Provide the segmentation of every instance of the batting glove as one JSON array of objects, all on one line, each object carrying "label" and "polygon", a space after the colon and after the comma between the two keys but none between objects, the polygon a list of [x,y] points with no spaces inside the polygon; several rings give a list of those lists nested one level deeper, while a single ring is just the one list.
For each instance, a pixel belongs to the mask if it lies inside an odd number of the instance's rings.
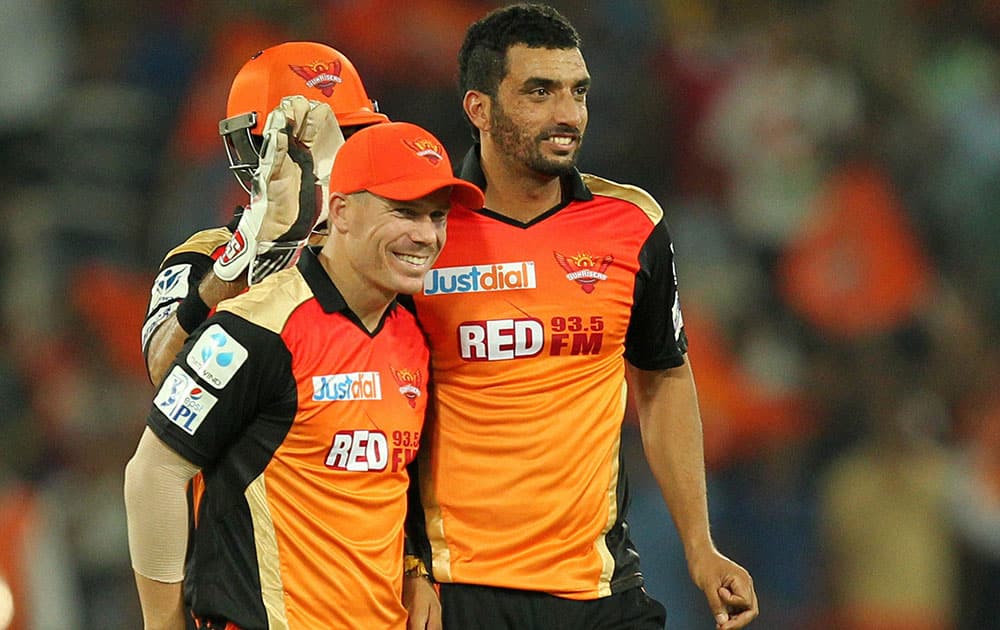
[{"label": "batting glove", "polygon": [[293,265],[307,242],[313,227],[326,217],[329,200],[329,176],[336,153],[345,140],[332,110],[327,104],[308,100],[301,96],[285,97],[268,116],[263,129],[263,140],[259,164],[253,175],[251,199],[222,257],[216,260],[214,270],[217,276],[226,281],[233,281],[249,269],[249,284],[255,284],[270,274]]}]

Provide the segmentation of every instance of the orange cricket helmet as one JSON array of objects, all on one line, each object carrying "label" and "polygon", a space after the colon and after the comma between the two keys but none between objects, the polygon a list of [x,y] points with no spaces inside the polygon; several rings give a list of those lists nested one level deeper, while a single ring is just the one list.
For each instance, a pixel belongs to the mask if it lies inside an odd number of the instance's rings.
[{"label": "orange cricket helmet", "polygon": [[370,99],[354,65],[344,54],[329,46],[314,42],[286,42],[258,52],[247,61],[237,74],[230,89],[226,117],[219,124],[231,169],[245,189],[249,192],[251,176],[259,161],[260,131],[268,115],[285,96],[302,95],[309,99],[328,103],[347,136],[351,127],[361,127],[389,121],[388,117],[379,111],[376,101]]}]

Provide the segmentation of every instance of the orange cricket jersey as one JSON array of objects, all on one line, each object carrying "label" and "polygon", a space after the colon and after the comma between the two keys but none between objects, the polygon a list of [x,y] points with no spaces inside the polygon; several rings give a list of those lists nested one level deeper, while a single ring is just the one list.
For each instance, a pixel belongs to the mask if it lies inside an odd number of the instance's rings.
[{"label": "orange cricket jersey", "polygon": [[[677,299],[670,242],[659,206],[645,191],[576,173],[567,179],[570,200],[526,225],[489,211],[450,213],[447,245],[415,301],[417,316],[431,344],[434,397],[420,457],[421,493],[436,580],[542,591],[569,598],[591,600],[641,583],[637,557],[624,525],[625,481],[619,465],[620,433],[626,405],[625,358],[644,370],[680,366],[686,347]],[[462,176],[483,185],[474,152],[466,160]]]},{"label": "orange cricket jersey", "polygon": [[238,297],[220,303],[218,310],[186,342],[154,399],[149,425],[168,445],[203,469],[204,489],[184,585],[194,615],[229,620],[244,630],[269,629],[310,630],[317,628],[404,629],[407,615],[401,603],[403,534],[408,478],[406,465],[414,458],[426,407],[427,346],[411,313],[395,305],[390,307],[377,330],[370,334],[357,320],[312,253],[305,252],[296,268],[276,273]]}]

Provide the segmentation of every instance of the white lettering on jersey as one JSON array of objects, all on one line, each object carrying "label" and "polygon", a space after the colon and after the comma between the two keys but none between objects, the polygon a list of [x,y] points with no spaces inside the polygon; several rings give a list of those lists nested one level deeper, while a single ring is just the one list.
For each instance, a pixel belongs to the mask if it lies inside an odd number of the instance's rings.
[{"label": "white lettering on jersey", "polygon": [[536,288],[535,265],[533,261],[514,262],[433,269],[424,277],[424,295],[430,296],[446,294],[503,291]]},{"label": "white lettering on jersey", "polygon": [[162,270],[155,279],[151,291],[151,297],[147,315],[151,313],[158,307],[166,302],[177,301],[186,297],[189,291],[189,279],[192,268],[191,264],[173,265]]},{"label": "white lettering on jersey", "polygon": [[228,384],[236,372],[248,358],[248,351],[234,339],[218,324],[211,324],[201,335],[187,356],[186,361],[196,374],[217,389],[221,389]]},{"label": "white lettering on jersey", "polygon": [[380,372],[356,372],[331,375],[313,376],[313,400],[331,402],[365,400],[382,400]]},{"label": "white lettering on jersey", "polygon": [[364,472],[385,470],[389,459],[388,441],[384,433],[380,431],[356,430],[338,432],[334,435],[333,442],[325,463],[328,467],[338,470],[357,472]]},{"label": "white lettering on jersey", "polygon": [[532,318],[471,321],[460,324],[458,328],[459,355],[467,361],[497,361],[531,357],[540,354],[544,344],[544,327],[540,320]]},{"label": "white lettering on jersey", "polygon": [[203,420],[216,403],[218,399],[199,385],[196,381],[179,366],[174,366],[161,385],[154,399],[155,406],[173,423],[189,434],[194,435]]}]

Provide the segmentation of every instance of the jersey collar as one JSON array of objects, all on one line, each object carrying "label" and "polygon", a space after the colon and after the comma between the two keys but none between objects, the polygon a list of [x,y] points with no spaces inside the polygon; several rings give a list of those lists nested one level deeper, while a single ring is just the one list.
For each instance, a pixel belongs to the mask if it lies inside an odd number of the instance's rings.
[{"label": "jersey collar", "polygon": [[299,270],[324,312],[329,314],[341,311],[350,310],[341,293],[320,263],[315,251],[310,248],[305,247],[297,264]]},{"label": "jersey collar", "polygon": [[[463,160],[459,174],[460,178],[475,184],[485,191],[487,186],[486,178],[481,166],[480,151],[481,147],[480,143],[475,143],[469,150]],[[564,204],[570,201],[589,201],[593,199],[593,195],[584,182],[578,169],[574,168],[571,173],[561,177],[562,193],[562,203]]]},{"label": "jersey collar", "polygon": [[[318,259],[317,254],[319,247],[305,247],[297,264],[298,269],[318,302],[325,313],[330,314],[340,312],[364,330],[366,330],[358,317],[354,314]],[[398,303],[395,298],[387,308],[377,328],[369,334],[374,335],[381,329],[385,320],[393,311]]]}]

